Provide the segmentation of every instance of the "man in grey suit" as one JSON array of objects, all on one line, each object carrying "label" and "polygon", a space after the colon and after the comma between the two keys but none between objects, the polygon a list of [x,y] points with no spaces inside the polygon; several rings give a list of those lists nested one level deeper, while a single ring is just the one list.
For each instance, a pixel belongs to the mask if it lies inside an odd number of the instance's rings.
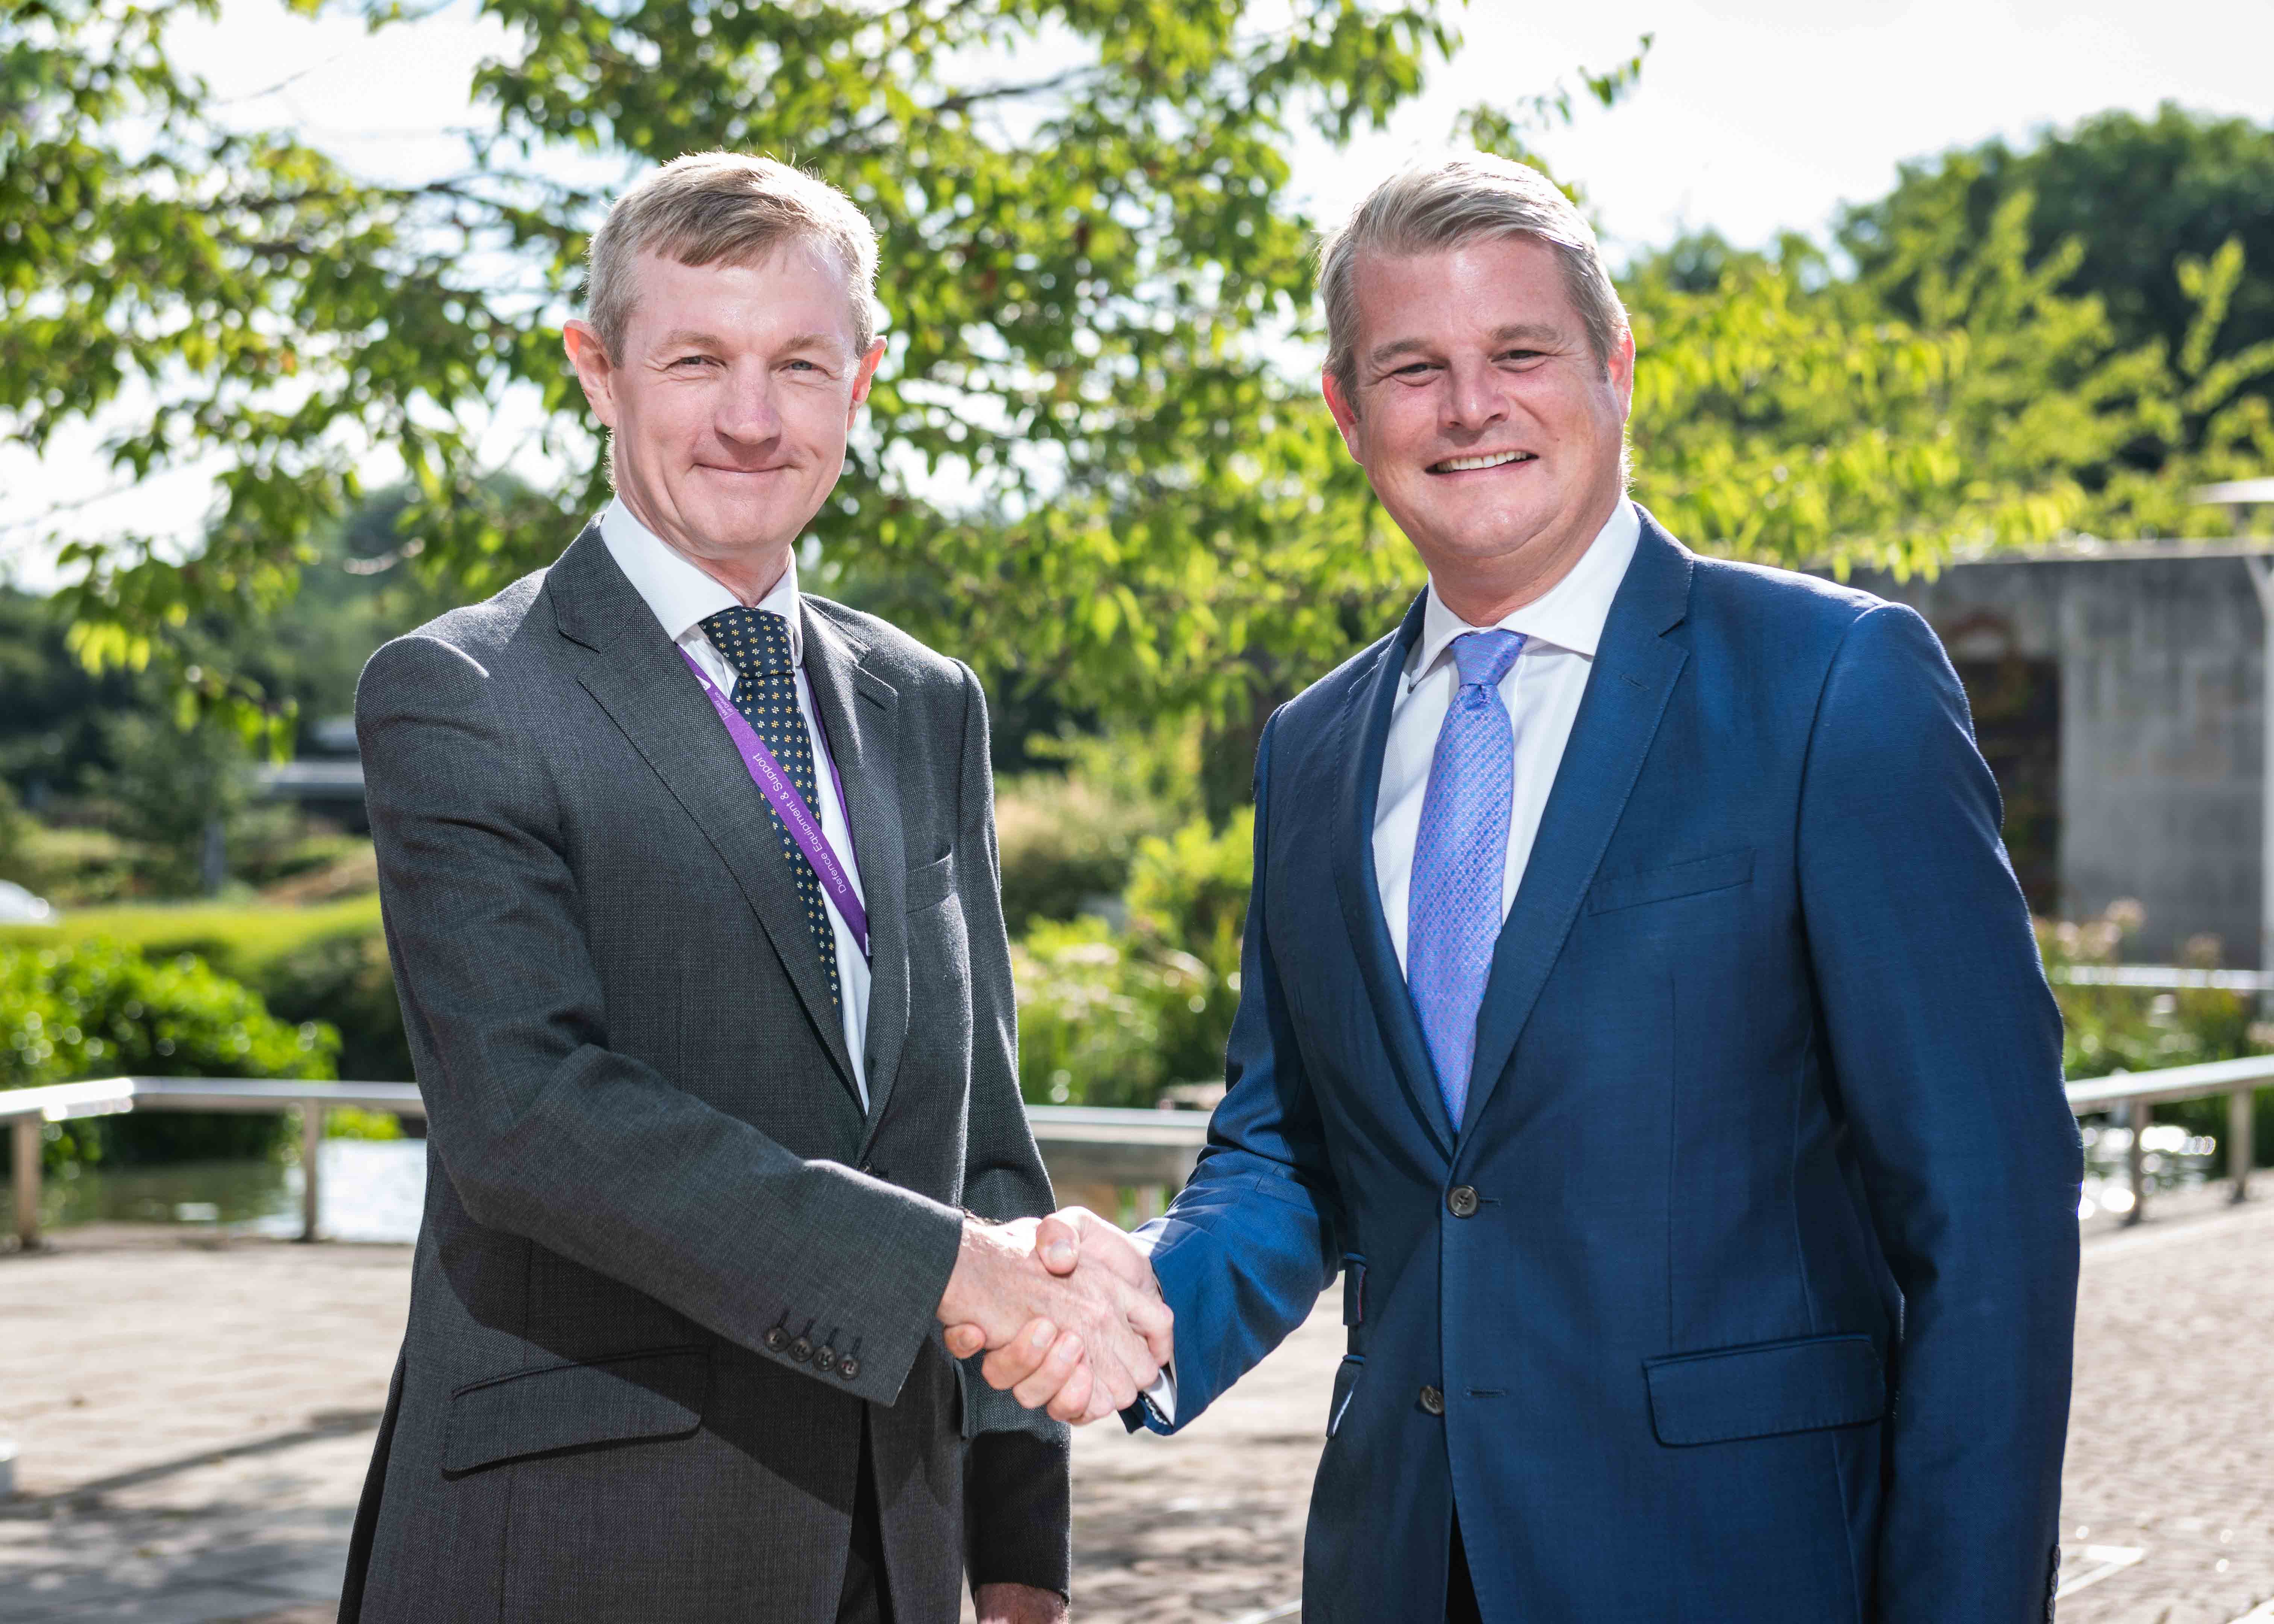
[{"label": "man in grey suit", "polygon": [[616,499],[550,568],[386,646],[365,670],[357,707],[389,943],[430,1124],[430,1177],[406,1338],[351,1541],[343,1624],[949,1620],[966,1569],[985,1624],[1044,1624],[1065,1618],[1069,1579],[1067,1445],[1062,1426],[969,1380],[945,1350],[1035,1335],[1085,1368],[1102,1414],[1156,1380],[1171,1326],[1158,1298],[1099,1268],[1057,1279],[1033,1255],[1031,1222],[1052,1200],[1016,1091],[1012,981],[998,889],[984,697],[971,673],[875,619],[800,593],[791,550],[833,485],[877,362],[874,233],[847,198],[785,165],[714,153],[666,165],[621,199],[593,243],[589,318],[567,328],[568,350],[610,441]]}]

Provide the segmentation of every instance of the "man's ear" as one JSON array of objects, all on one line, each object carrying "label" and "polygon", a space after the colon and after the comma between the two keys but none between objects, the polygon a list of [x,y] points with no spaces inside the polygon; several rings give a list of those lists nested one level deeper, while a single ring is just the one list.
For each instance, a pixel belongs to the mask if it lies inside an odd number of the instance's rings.
[{"label": "man's ear", "polygon": [[614,391],[614,366],[599,335],[588,322],[573,319],[563,327],[563,346],[594,413],[604,425],[613,430],[617,426]]},{"label": "man's ear", "polygon": [[1608,359],[1608,369],[1611,384],[1619,401],[1623,421],[1631,414],[1636,348],[1631,330],[1622,333],[1619,344]]},{"label": "man's ear", "polygon": [[879,335],[859,361],[854,382],[848,414],[848,430],[854,417],[868,397],[874,376],[886,349],[886,340]]},{"label": "man's ear", "polygon": [[1339,380],[1331,370],[1322,369],[1321,375],[1321,393],[1337,427],[1349,455],[1363,467],[1366,461],[1359,446],[1358,413],[1353,403],[1345,394]]}]

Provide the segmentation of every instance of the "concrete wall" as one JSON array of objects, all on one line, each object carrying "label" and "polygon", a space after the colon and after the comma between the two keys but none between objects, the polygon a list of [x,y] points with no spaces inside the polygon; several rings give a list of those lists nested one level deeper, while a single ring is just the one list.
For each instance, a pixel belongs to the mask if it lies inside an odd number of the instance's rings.
[{"label": "concrete wall", "polygon": [[2052,560],[1957,565],[1931,582],[1861,577],[1855,584],[1920,609],[1959,659],[2015,656],[2059,661],[2061,688],[2059,871],[2062,910],[2071,919],[2094,915],[2117,898],[2137,898],[2147,917],[2126,957],[2169,963],[2187,938],[2202,932],[2221,937],[2226,965],[2258,968],[2264,623],[2243,560],[2237,556],[2086,560]]}]

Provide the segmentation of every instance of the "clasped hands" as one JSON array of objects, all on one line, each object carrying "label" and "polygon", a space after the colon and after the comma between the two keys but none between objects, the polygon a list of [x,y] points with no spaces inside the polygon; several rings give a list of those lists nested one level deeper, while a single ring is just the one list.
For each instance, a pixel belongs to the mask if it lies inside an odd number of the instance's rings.
[{"label": "clasped hands", "polygon": [[1048,1217],[998,1224],[967,1218],[958,1260],[937,1312],[949,1351],[960,1359],[987,1349],[982,1372],[990,1385],[1062,1421],[1083,1425],[1126,1409],[1156,1381],[1171,1356],[1173,1321],[1144,1252],[1120,1229],[1083,1208],[1072,1207]]}]

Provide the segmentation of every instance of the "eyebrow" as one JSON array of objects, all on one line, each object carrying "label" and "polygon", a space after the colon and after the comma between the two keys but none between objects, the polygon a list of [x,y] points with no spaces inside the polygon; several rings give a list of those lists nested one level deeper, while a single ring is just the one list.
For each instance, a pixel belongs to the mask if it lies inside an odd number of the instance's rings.
[{"label": "eyebrow", "polygon": [[[1513,323],[1495,329],[1490,336],[1495,344],[1518,340],[1558,341],[1563,336],[1560,329],[1547,323]],[[1405,355],[1427,352],[1435,347],[1430,342],[1417,338],[1403,338],[1388,342],[1371,350],[1366,357],[1370,365],[1379,365]]]},{"label": "eyebrow", "polygon": [[[726,342],[714,335],[693,329],[678,329],[666,335],[656,347],[663,351],[692,348],[718,350],[727,348]],[[843,335],[816,331],[793,335],[779,347],[785,350],[844,348]]]}]

